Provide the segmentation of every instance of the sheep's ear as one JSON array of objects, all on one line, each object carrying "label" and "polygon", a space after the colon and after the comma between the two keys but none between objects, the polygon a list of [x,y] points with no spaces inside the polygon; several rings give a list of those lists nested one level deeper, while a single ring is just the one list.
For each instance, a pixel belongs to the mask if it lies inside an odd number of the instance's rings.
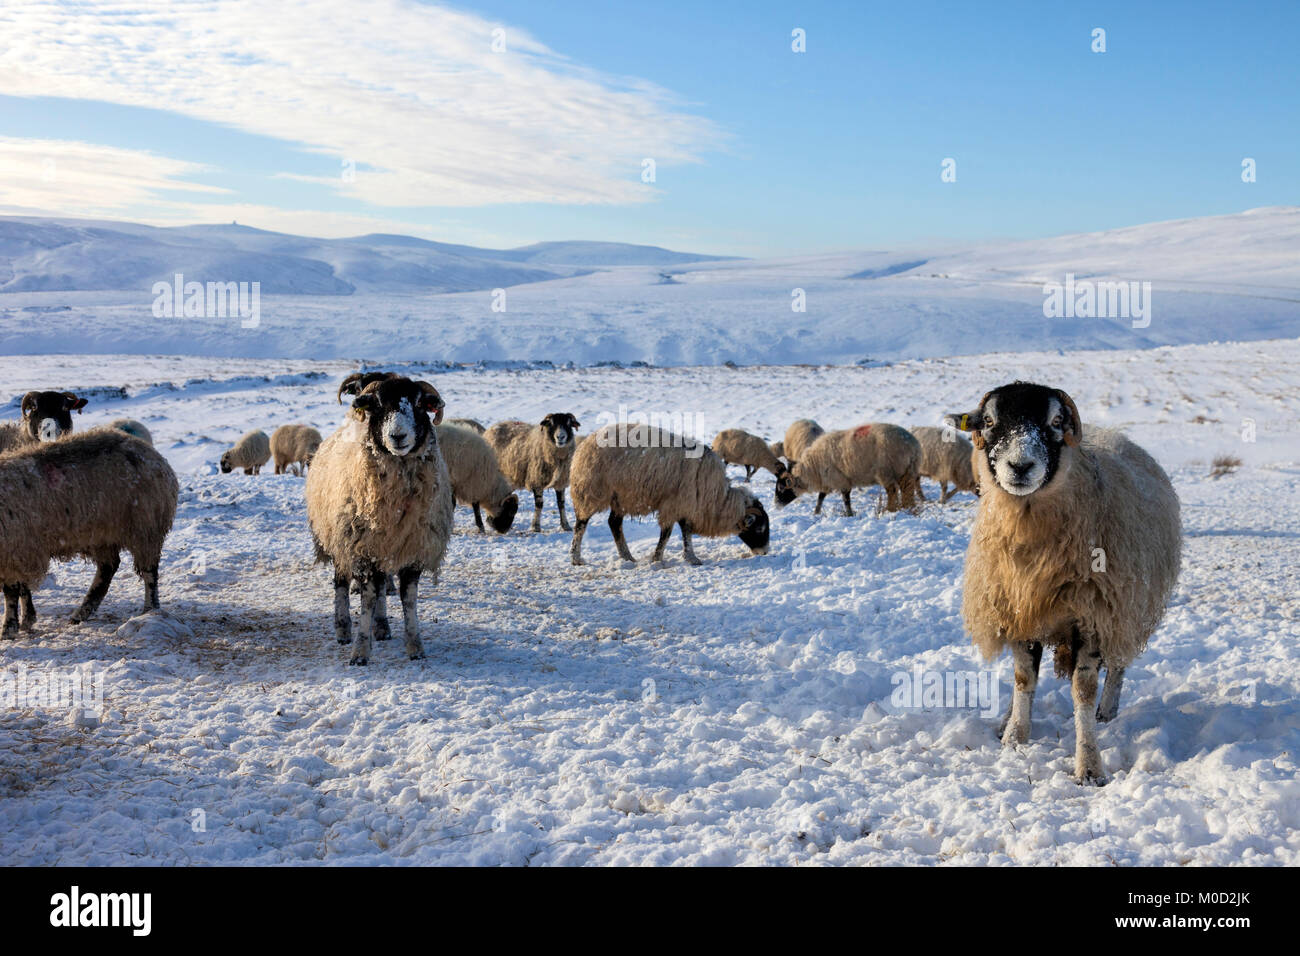
[{"label": "sheep's ear", "polygon": [[77,396],[74,393],[68,392],[63,393],[65,410],[76,410],[80,415],[80,410],[88,404],[88,400]]},{"label": "sheep's ear", "polygon": [[581,427],[581,423],[572,415],[569,414],[570,426],[573,430],[577,430]]},{"label": "sheep's ear", "polygon": [[945,415],[943,420],[945,424],[957,430],[970,433],[972,442],[975,448],[983,449],[985,444],[982,433],[984,413],[984,409],[991,392],[982,397],[976,409],[965,413],[954,413]]},{"label": "sheep's ear", "polygon": [[353,418],[363,422],[379,408],[379,400],[375,394],[367,392],[357,396],[350,405],[350,413]]},{"label": "sheep's ear", "polygon": [[1079,413],[1073,400],[1064,390],[1056,389],[1055,394],[1062,404],[1066,412],[1067,421],[1063,430],[1063,437],[1066,444],[1072,447],[1076,446],[1080,443],[1082,436],[1082,428]]},{"label": "sheep's ear", "polygon": [[432,416],[433,425],[437,425],[442,422],[445,410],[445,403],[436,389],[430,383],[423,381],[418,381],[414,383],[421,391],[421,396],[418,402],[418,407]]},{"label": "sheep's ear", "polygon": [[554,416],[551,414],[549,414],[543,418],[539,424],[543,427],[554,426]]},{"label": "sheep's ear", "polygon": [[30,391],[24,395],[21,404],[21,417],[25,419],[36,409],[39,399],[40,393],[36,391]]}]

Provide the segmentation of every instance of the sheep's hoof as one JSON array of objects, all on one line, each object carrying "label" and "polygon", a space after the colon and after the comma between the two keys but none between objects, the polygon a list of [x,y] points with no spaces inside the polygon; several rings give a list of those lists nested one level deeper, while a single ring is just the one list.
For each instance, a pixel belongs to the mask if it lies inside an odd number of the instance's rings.
[{"label": "sheep's hoof", "polygon": [[18,626],[6,624],[0,632],[0,639],[7,640],[16,640],[18,633]]},{"label": "sheep's hoof", "polygon": [[34,617],[29,617],[22,620],[19,625],[20,629],[25,632],[29,632],[33,630],[34,624]]},{"label": "sheep's hoof", "polygon": [[422,649],[408,655],[408,659],[412,661],[421,660],[425,659],[427,657]]},{"label": "sheep's hoof", "polygon": [[1026,743],[1028,739],[1028,729],[1009,726],[1000,735],[1001,745],[1006,748],[1014,748]]},{"label": "sheep's hoof", "polygon": [[1076,773],[1073,778],[1080,786],[1088,786],[1103,787],[1108,783],[1107,779],[1101,771],[1097,770],[1095,771],[1088,771],[1081,774]]},{"label": "sheep's hoof", "polygon": [[566,522],[561,522],[561,529],[565,532],[572,532],[572,526]]},{"label": "sheep's hoof", "polygon": [[81,624],[91,616],[91,614],[78,609],[70,618],[70,623],[75,624]]},{"label": "sheep's hoof", "polygon": [[571,556],[571,563],[575,566],[581,566],[585,565],[585,561],[577,556]]},{"label": "sheep's hoof", "polygon": [[374,639],[378,641],[385,641],[391,638],[391,630],[388,618],[377,618],[374,623]]},{"label": "sheep's hoof", "polygon": [[1096,721],[1104,723],[1113,720],[1117,714],[1117,710],[1105,711],[1104,712],[1099,706],[1096,713]]},{"label": "sheep's hoof", "polygon": [[354,657],[349,660],[349,666],[366,666],[368,663],[368,657]]},{"label": "sheep's hoof", "polygon": [[336,642],[340,645],[346,645],[352,643],[352,639],[350,635],[342,635],[336,637]]},{"label": "sheep's hoof", "polygon": [[688,555],[685,559],[690,565],[695,566],[701,566],[703,561],[692,555]]},{"label": "sheep's hoof", "polygon": [[535,523],[529,528],[532,532],[536,533],[541,531],[541,527],[539,523]]}]

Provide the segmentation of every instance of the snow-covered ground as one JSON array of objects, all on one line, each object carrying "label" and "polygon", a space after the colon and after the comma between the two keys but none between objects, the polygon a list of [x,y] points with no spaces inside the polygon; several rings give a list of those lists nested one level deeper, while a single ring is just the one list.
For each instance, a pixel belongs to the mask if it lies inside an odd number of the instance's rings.
[{"label": "snow-covered ground", "polygon": [[[38,630],[0,648],[2,675],[35,684],[79,672],[103,678],[104,703],[90,719],[57,705],[0,709],[0,860],[17,863],[358,862],[459,863],[1300,863],[1300,580],[1300,340],[1151,349],[978,355],[876,366],[615,368],[412,368],[436,382],[452,415],[491,420],[572,410],[589,430],[619,414],[681,416],[705,434],[737,425],[775,438],[794,417],[813,416],[830,428],[874,420],[931,424],[941,412],[970,409],[987,388],[1021,376],[1067,388],[1087,423],[1122,426],[1170,470],[1184,505],[1184,572],[1166,620],[1127,678],[1120,716],[1099,731],[1109,786],[1081,789],[1070,780],[1074,736],[1068,687],[1049,675],[1041,685],[1030,744],[1008,753],[995,741],[996,713],[1008,702],[1008,663],[984,664],[961,633],[961,565],[975,500],[967,494],[912,514],[875,517],[863,490],[859,517],[813,516],[807,499],[773,514],[772,553],[755,558],[735,539],[697,542],[704,567],[685,567],[675,538],[664,568],[647,566],[654,525],[629,522],[635,567],[618,562],[604,522],[592,523],[584,568],[572,567],[549,500],[542,535],[477,536],[464,508],[441,583],[420,588],[428,660],[406,662],[397,643],[382,645],[361,674],[332,640],[329,576],[312,562],[298,477],[213,474],[219,452],[245,429],[301,420],[332,429],[343,415],[332,394],[350,362],[163,357],[35,355],[0,359],[7,394],[56,385],[92,398],[78,428],[125,415],[144,420],[182,478],[181,503],[161,574],[165,618],[131,621],[142,593],[125,566],[95,619],[76,628],[65,621],[90,582],[86,566],[62,565],[38,598]],[[970,706],[907,706],[894,695],[904,678],[970,673],[994,694]],[[1236,474],[1210,479],[1210,460],[1224,453],[1244,460]],[[754,480],[770,503],[771,477]]]},{"label": "snow-covered ground", "polygon": [[[1143,348],[1227,339],[1238,341],[1294,337],[1300,326],[1300,207],[1279,207],[1028,242],[988,243],[961,249],[911,249],[757,260],[682,262],[693,257],[640,247],[561,243],[520,250],[466,250],[397,236],[324,242],[230,227],[192,227],[177,231],[110,223],[145,235],[100,236],[47,248],[69,227],[0,218],[0,290],[71,289],[0,294],[0,354],[101,353],[447,361],[647,362],[656,365],[835,363],[1054,348]],[[236,316],[157,318],[152,282],[180,271],[187,281],[263,282],[254,328]],[[1070,273],[1080,281],[1150,283],[1149,314],[1100,318],[1046,317],[1043,285],[1064,282]],[[331,294],[274,294],[291,290]]]}]

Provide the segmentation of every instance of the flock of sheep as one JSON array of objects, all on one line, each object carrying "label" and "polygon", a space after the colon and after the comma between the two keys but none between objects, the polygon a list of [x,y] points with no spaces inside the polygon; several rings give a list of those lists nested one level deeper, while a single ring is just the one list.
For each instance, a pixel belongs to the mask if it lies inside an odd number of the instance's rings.
[{"label": "flock of sheep", "polygon": [[[335,637],[352,648],[350,664],[366,665],[374,642],[390,637],[386,595],[395,590],[402,604],[406,654],[422,658],[416,597],[420,576],[439,573],[450,540],[455,503],[471,506],[478,530],[509,531],[518,510],[517,489],[534,494],[533,532],[540,530],[544,491],[553,490],[561,527],[572,532],[571,561],[580,566],[582,540],[590,518],[606,510],[616,549],[623,560],[633,560],[622,530],[623,517],[656,514],[661,533],[652,560],[660,561],[674,525],[680,529],[685,561],[698,565],[691,537],[737,535],[754,553],[766,553],[770,538],[768,514],[754,492],[727,480],[727,464],[772,471],[778,507],[815,492],[817,513],[827,495],[838,491],[852,516],[851,490],[876,484],[885,490],[887,510],[914,509],[922,499],[920,476],[938,481],[943,503],[958,489],[980,495],[965,568],[963,618],[976,645],[990,661],[1008,647],[1013,655],[1015,690],[1000,736],[1007,747],[1025,741],[1043,648],[1052,645],[1058,672],[1072,680],[1076,729],[1076,779],[1104,783],[1094,724],[1116,714],[1124,670],[1141,652],[1162,618],[1179,572],[1181,533],[1178,497],[1160,465],[1120,433],[1082,425],[1071,397],[1061,390],[1019,381],[993,390],[970,413],[948,416],[944,429],[875,423],[829,433],[809,419],[796,420],[774,446],[737,428],[719,433],[711,448],[647,425],[613,424],[580,438],[573,414],[553,412],[536,424],[511,419],[486,428],[472,419],[444,419],[445,403],[433,385],[385,371],[348,375],[336,397],[351,396],[345,423],[327,438],[305,424],[248,433],[221,457],[221,470],[256,474],[273,457],[276,473],[305,474],[306,513],[317,560],[333,568]],[[71,415],[87,403],[72,393],[47,391],[24,395],[21,422],[0,426],[0,578],[4,593],[3,638],[12,639],[35,622],[31,591],[44,580],[51,561],[87,558],[96,564],[95,580],[72,620],[82,622],[97,609],[126,550],[145,586],[145,611],[158,607],[158,565],[177,508],[178,482],[142,424],[126,419],[71,435]],[[361,604],[355,641],[349,595],[354,591]],[[565,490],[571,491],[575,523],[569,528]],[[1108,673],[1098,706],[1100,668]]]}]

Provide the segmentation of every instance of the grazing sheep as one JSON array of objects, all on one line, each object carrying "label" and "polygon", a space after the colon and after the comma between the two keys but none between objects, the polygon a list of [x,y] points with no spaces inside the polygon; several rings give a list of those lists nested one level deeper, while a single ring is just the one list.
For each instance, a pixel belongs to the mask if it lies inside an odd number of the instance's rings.
[{"label": "grazing sheep", "polygon": [[72,428],[71,411],[79,411],[86,406],[87,400],[69,392],[45,391],[30,391],[24,395],[20,405],[21,421],[0,425],[0,453],[42,442],[53,441],[69,433]]},{"label": "grazing sheep", "polygon": [[486,510],[494,530],[504,534],[511,526],[518,509],[518,499],[500,470],[495,453],[485,439],[470,428],[451,424],[452,420],[436,427],[438,439],[448,470],[454,498],[460,503],[472,506],[476,527],[482,533],[485,529],[481,511]]},{"label": "grazing sheep", "polygon": [[590,517],[602,510],[610,510],[608,522],[620,557],[633,561],[621,528],[624,516],[657,513],[661,533],[652,560],[659,563],[675,522],[680,527],[685,561],[695,566],[700,564],[691,544],[693,532],[714,538],[736,533],[754,553],[766,553],[770,535],[768,516],[757,498],[749,491],[729,484],[722,459],[695,441],[647,425],[610,424],[599,430],[581,446],[574,460],[571,478],[576,523],[571,548],[572,564],[582,565],[581,544]]},{"label": "grazing sheep", "polygon": [[323,440],[318,430],[304,424],[291,424],[278,427],[272,434],[270,441],[270,449],[274,462],[274,474],[283,474],[291,469],[295,475],[302,476]]},{"label": "grazing sheep", "polygon": [[[49,561],[84,557],[96,562],[97,570],[88,594],[70,619],[77,624],[89,618],[97,610],[119,566],[121,550],[129,551],[145,589],[144,610],[158,608],[158,570],[163,542],[172,525],[178,498],[178,483],[170,466],[151,446],[115,429],[96,428],[58,441],[36,444],[0,457],[0,579],[6,599],[2,633],[7,640],[16,637],[21,589],[36,587],[47,573]],[[23,609],[23,629],[30,627],[35,615],[28,598]]]},{"label": "grazing sheep", "polygon": [[152,446],[153,442],[150,430],[142,423],[136,420],[127,418],[121,418],[108,423],[106,427],[115,429],[138,439]]},{"label": "grazing sheep", "polygon": [[461,418],[446,419],[445,424],[468,428],[480,435],[484,434],[487,428],[475,419]]},{"label": "grazing sheep", "polygon": [[770,447],[761,439],[740,429],[727,429],[717,435],[712,444],[712,450],[727,464],[742,464],[746,470],[745,481],[749,481],[759,466],[768,470],[777,478],[775,497],[778,505],[788,504],[796,497],[787,465],[773,454]]},{"label": "grazing sheep", "polygon": [[[933,479],[941,486],[940,504],[945,503],[958,491],[976,491],[972,462],[973,445],[955,429],[920,426],[910,430],[920,445],[922,454],[919,475]],[[952,490],[947,489],[950,482],[953,486]]]},{"label": "grazing sheep", "polygon": [[553,488],[562,530],[571,531],[565,510],[564,491],[569,483],[569,472],[577,440],[576,431],[581,425],[571,413],[553,413],[546,415],[537,426],[518,420],[501,421],[491,426],[484,436],[496,453],[501,470],[514,489],[529,489],[533,494],[535,507],[531,531],[540,531],[544,489]]},{"label": "grazing sheep", "polygon": [[790,468],[795,493],[815,491],[820,495],[813,513],[820,513],[826,494],[837,490],[842,493],[846,515],[852,516],[851,493],[852,488],[878,484],[887,492],[887,511],[896,512],[901,507],[913,508],[919,495],[918,471],[922,451],[916,439],[902,427],[884,423],[876,423],[825,433],[800,453],[800,458]]},{"label": "grazing sheep", "polygon": [[[1057,672],[1071,679],[1076,735],[1075,777],[1081,784],[1106,782],[1096,738],[1096,720],[1110,720],[1117,711],[1124,670],[1140,654],[1162,618],[1179,573],[1181,544],[1180,503],[1167,475],[1149,454],[1118,432],[1090,427],[1085,434],[1074,402],[1063,390],[1017,381],[987,393],[972,413],[947,417],[948,423],[972,434],[981,495],[966,557],[962,616],[975,644],[990,661],[1009,645],[1013,655],[1015,691],[1002,731],[1002,744],[1012,747],[1027,740],[1043,645],[1054,644]],[[1099,707],[1096,703],[1100,667],[1108,669]]]},{"label": "grazing sheep", "polygon": [[220,457],[220,472],[229,473],[236,468],[242,468],[246,475],[260,474],[260,468],[271,458],[270,440],[263,431],[255,429],[245,433],[235,445]]},{"label": "grazing sheep", "polygon": [[788,428],[781,443],[782,455],[790,466],[794,465],[800,458],[804,450],[812,444],[826,432],[819,424],[810,419],[799,419],[792,423]]},{"label": "grazing sheep", "polygon": [[334,566],[334,621],[336,638],[341,645],[352,642],[348,583],[355,580],[361,598],[360,633],[349,663],[365,666],[371,653],[371,641],[390,637],[384,593],[386,575],[396,574],[404,613],[405,650],[410,659],[423,658],[416,604],[419,577],[425,570],[437,577],[451,533],[454,503],[451,484],[434,426],[441,420],[445,403],[431,384],[396,376],[370,383],[352,402],[349,421],[322,443],[307,475],[305,492],[308,519],[318,561]]}]

